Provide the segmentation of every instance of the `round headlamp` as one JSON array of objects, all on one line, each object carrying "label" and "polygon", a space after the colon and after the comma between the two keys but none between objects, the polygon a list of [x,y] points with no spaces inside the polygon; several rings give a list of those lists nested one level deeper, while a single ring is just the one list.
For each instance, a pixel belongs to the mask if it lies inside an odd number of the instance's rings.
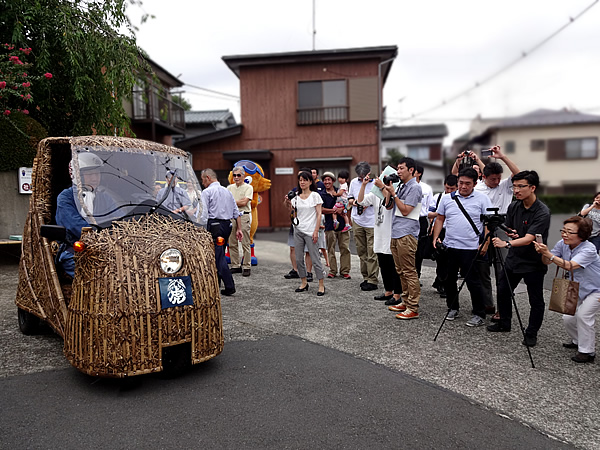
[{"label": "round headlamp", "polygon": [[173,274],[177,272],[181,269],[183,262],[183,258],[181,253],[179,250],[171,248],[163,252],[160,257],[160,261],[161,269],[167,274]]}]

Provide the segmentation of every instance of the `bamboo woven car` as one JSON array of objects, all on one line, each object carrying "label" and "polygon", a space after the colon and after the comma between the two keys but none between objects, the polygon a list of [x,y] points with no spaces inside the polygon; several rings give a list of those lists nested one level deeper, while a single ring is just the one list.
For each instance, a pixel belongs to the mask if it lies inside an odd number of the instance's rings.
[{"label": "bamboo woven car", "polygon": [[[164,168],[179,167],[188,182],[198,183],[185,152],[179,149],[137,139],[91,136],[66,138],[49,138],[40,142],[33,169],[33,193],[23,236],[23,249],[19,270],[19,284],[16,300],[21,330],[26,334],[35,332],[40,319],[48,323],[64,340],[64,354],[74,367],[90,375],[113,377],[133,376],[163,370],[167,359],[199,363],[218,355],[223,349],[222,319],[212,235],[188,218],[179,218],[173,214],[159,214],[152,207],[99,228],[92,217],[88,221],[95,227],[85,228],[80,239],[86,248],[75,256],[75,275],[71,285],[55,264],[57,245],[41,235],[42,226],[54,224],[58,194],[73,184],[81,189],[81,179],[69,177],[69,162],[73,159],[76,172],[78,152],[94,152],[106,160],[107,172],[103,176],[124,191],[132,185],[146,197],[144,205],[154,202],[155,193],[150,193],[158,180],[164,180]],[[191,289],[192,304],[165,307],[160,280],[181,277]],[[161,255],[168,249],[178,249],[182,255],[181,268],[175,273],[166,273],[161,265]],[[136,202],[124,194],[120,201],[128,208]]]}]

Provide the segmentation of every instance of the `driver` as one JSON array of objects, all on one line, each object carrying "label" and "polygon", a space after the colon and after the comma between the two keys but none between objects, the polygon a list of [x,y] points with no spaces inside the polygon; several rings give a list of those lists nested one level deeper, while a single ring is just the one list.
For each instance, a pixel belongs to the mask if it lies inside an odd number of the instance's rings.
[{"label": "driver", "polygon": [[[78,207],[80,203],[77,199],[77,186],[75,185],[62,191],[57,198],[57,209],[55,219],[57,224],[66,228],[66,237],[59,251],[58,263],[69,276],[74,277],[75,264],[73,258],[73,243],[81,238],[81,229],[90,225],[87,219],[88,215],[94,217],[115,210],[116,205],[112,197],[100,186],[102,161],[100,157],[92,153],[79,153],[78,158],[81,181],[83,204]],[[69,174],[74,181],[73,168],[73,159],[69,164]]]},{"label": "driver", "polygon": [[176,170],[167,170],[165,177],[166,179],[166,186],[159,191],[156,197],[156,201],[159,203],[163,201],[162,205],[173,213],[177,214],[182,213],[191,207],[191,201],[186,191],[177,185],[177,181]]}]

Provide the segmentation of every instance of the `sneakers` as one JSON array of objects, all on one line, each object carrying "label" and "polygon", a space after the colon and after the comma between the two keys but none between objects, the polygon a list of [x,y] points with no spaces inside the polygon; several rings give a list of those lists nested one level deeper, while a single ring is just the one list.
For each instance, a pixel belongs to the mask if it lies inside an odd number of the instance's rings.
[{"label": "sneakers", "polygon": [[251,270],[249,269],[243,269],[242,275],[243,277],[247,277],[251,275]]},{"label": "sneakers", "polygon": [[576,344],[571,341],[572,342],[567,343],[563,343],[562,345],[564,348],[571,349],[576,349],[578,348],[578,344]]},{"label": "sneakers", "polygon": [[448,313],[445,319],[445,320],[452,321],[456,319],[456,318],[460,316],[459,312],[460,311],[451,309]]},{"label": "sneakers", "polygon": [[417,319],[419,316],[419,314],[410,310],[407,309],[406,311],[400,313],[395,316],[398,319],[402,319],[406,320],[411,319]]},{"label": "sneakers", "polygon": [[235,268],[230,268],[230,273],[233,274],[242,273],[242,268],[240,267],[233,267]]},{"label": "sneakers", "polygon": [[338,227],[339,223],[339,222],[337,219],[333,221],[333,225],[334,229]]},{"label": "sneakers", "polygon": [[299,278],[299,275],[297,271],[293,269],[287,274],[285,275],[284,276],[285,279],[290,279]]},{"label": "sneakers", "polygon": [[468,321],[467,320],[466,326],[473,327],[479,327],[485,325],[485,323],[484,319],[479,316],[475,315]]},{"label": "sneakers", "polygon": [[350,225],[346,225],[342,230],[342,232],[346,232],[352,230],[352,227]]},{"label": "sneakers", "polygon": [[330,278],[331,279],[336,277],[336,275],[332,273],[328,273],[327,278]]},{"label": "sneakers", "polygon": [[400,303],[395,305],[391,305],[387,308],[391,311],[396,312],[402,312],[407,310],[407,308],[405,304],[404,303]]},{"label": "sneakers", "polygon": [[347,279],[351,279],[351,278],[350,274],[342,274],[342,278]]}]

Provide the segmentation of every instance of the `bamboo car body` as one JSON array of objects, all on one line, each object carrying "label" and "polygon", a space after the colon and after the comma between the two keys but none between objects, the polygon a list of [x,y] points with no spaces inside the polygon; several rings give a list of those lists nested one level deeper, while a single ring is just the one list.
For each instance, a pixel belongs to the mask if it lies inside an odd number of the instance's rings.
[{"label": "bamboo car body", "polygon": [[[91,136],[66,138],[49,138],[40,142],[33,169],[33,193],[23,236],[23,248],[19,269],[19,282],[16,300],[20,318],[32,314],[46,322],[64,339],[64,354],[73,366],[85,373],[97,376],[122,377],[162,371],[164,349],[183,344],[189,349],[187,356],[192,364],[199,363],[220,354],[224,345],[218,280],[216,270],[212,235],[193,221],[183,220],[172,214],[165,215],[150,211],[130,217],[111,221],[109,226],[84,228],[80,239],[86,248],[75,256],[75,275],[69,289],[55,263],[57,245],[39,233],[43,225],[54,224],[58,194],[72,185],[81,187],[81,179],[69,177],[69,161],[76,161],[78,152],[94,151],[107,161],[117,161],[103,177],[114,179],[114,185],[131,186],[136,190],[152,189],[158,180],[163,179],[165,166],[178,167],[185,175],[185,179],[199,187],[186,153],[179,149],[137,139]],[[186,279],[188,300],[182,305],[165,305],[164,287],[159,280]],[[160,261],[163,251],[176,248],[182,255],[182,266],[176,273],[165,273]],[[153,201],[155,193],[148,192],[145,201]],[[124,162],[132,161],[130,169],[124,167]],[[131,198],[120,201],[133,203]]]}]

